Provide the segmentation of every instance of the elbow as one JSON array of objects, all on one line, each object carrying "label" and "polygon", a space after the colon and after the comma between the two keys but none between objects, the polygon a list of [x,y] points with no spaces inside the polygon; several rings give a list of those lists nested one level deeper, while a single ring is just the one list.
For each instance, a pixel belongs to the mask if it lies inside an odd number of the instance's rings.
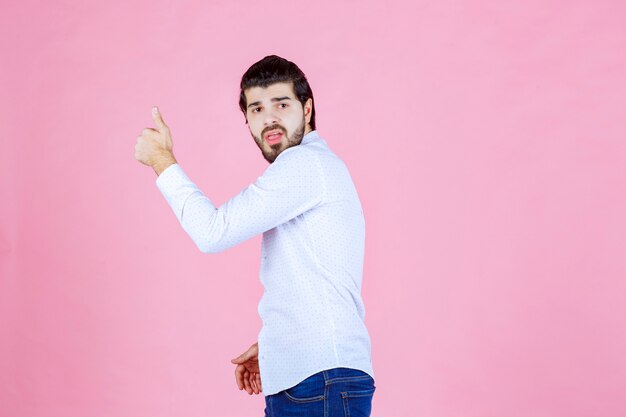
[{"label": "elbow", "polygon": [[183,227],[198,249],[203,253],[217,253],[225,250],[228,246],[225,242],[223,228],[217,228],[210,224],[203,227],[193,227],[187,224],[183,224]]},{"label": "elbow", "polygon": [[201,253],[215,253],[212,248],[212,246],[201,243],[197,243],[196,241],[196,245]]},{"label": "elbow", "polygon": [[205,240],[194,240],[194,242],[200,251],[200,252],[204,253],[213,254],[218,253],[224,251],[227,247],[218,243],[220,242],[212,242]]},{"label": "elbow", "polygon": [[215,245],[209,244],[205,242],[195,242],[200,252],[210,254],[219,252],[219,250]]},{"label": "elbow", "polygon": [[227,228],[225,220],[218,210],[215,210],[210,217],[200,219],[193,222],[181,221],[181,224],[198,249],[203,253],[219,253],[233,246],[238,242],[233,238],[232,233],[227,233]]}]

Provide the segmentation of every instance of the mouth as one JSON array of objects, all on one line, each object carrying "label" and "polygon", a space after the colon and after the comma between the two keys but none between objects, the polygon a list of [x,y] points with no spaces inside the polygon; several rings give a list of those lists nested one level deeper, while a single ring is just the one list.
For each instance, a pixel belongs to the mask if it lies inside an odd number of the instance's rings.
[{"label": "mouth", "polygon": [[264,137],[265,141],[269,144],[272,145],[276,144],[280,142],[283,136],[283,132],[279,129],[275,129],[266,133]]}]

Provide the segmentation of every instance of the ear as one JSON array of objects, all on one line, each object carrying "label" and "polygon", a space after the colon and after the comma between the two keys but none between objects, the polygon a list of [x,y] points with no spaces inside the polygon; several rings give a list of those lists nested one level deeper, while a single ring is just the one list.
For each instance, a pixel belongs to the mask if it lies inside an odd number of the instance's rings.
[{"label": "ear", "polygon": [[304,112],[305,120],[307,124],[310,123],[312,112],[312,102],[313,104],[312,98],[309,98],[305,103],[304,108]]}]

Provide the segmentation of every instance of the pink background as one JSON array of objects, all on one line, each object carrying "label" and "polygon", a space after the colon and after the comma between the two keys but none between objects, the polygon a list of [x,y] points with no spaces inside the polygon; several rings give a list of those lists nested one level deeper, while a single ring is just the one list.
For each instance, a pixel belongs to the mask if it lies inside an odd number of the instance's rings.
[{"label": "pink background", "polygon": [[316,99],[318,131],[347,163],[361,196],[367,222],[364,293],[378,387],[372,416],[464,417],[469,416],[626,416],[626,23],[624,1],[399,1],[269,2],[181,1],[91,2],[2,0],[0,7],[0,343],[0,417],[262,416],[264,400],[237,390],[230,361],[255,341],[261,325],[256,308],[263,289],[258,279],[260,237],[218,255],[201,254],[181,228],[155,185],[155,172],[134,160],[134,142],[144,127],[153,127],[149,107],[158,105],[173,134],[175,155],[188,174],[216,203],[222,203],[255,179],[267,165],[252,140],[237,105],[240,76],[252,63],[273,52],[297,63],[308,76]]}]

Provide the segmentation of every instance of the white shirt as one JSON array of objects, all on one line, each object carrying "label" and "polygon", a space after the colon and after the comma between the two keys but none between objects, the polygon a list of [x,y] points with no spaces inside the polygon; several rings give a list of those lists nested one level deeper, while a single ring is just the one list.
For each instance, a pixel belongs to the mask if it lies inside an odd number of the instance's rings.
[{"label": "white shirt", "polygon": [[364,323],[365,310],[361,295],[365,226],[362,209],[354,184],[343,161],[333,153],[315,130],[303,136],[301,144],[283,150],[256,181],[218,208],[189,179],[178,164],[171,165],[157,178],[156,183],[184,229],[202,252],[217,253],[262,233],[260,279],[264,287],[264,293],[257,308],[263,324],[258,336],[259,364],[264,396],[272,395],[297,384],[308,377],[323,370],[340,367],[362,370],[374,378],[369,335]]}]

